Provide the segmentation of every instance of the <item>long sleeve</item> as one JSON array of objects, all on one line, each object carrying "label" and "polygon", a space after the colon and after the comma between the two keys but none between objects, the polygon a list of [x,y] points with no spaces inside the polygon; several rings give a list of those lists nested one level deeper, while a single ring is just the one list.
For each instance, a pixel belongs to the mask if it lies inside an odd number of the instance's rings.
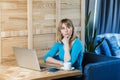
[{"label": "long sleeve", "polygon": [[[81,41],[79,39],[76,39],[75,43],[73,44],[72,51],[71,51],[71,60],[70,61],[73,65],[78,60],[78,57],[81,55],[81,58],[82,58],[82,55],[83,55],[83,48],[82,48],[82,44]],[[82,61],[81,62],[82,63]],[[82,59],[81,59],[82,60]]]},{"label": "long sleeve", "polygon": [[58,52],[60,43],[58,42],[56,42],[53,46],[44,57],[44,62],[46,62],[46,59],[49,57],[54,57],[57,53]]}]

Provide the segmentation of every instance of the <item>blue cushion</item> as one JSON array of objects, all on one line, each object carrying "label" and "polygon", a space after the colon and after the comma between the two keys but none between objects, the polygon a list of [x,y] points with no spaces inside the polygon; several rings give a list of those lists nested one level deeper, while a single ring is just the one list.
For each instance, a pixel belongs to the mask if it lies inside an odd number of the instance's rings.
[{"label": "blue cushion", "polygon": [[[99,45],[95,50],[95,53],[99,55],[101,54],[101,49]],[[96,46],[101,40],[101,38],[100,37],[96,37],[95,44]]]},{"label": "blue cushion", "polygon": [[117,40],[115,36],[113,36],[109,38],[106,38],[106,40],[111,50],[113,56],[115,56],[120,55],[120,49],[118,45]]},{"label": "blue cushion", "polygon": [[103,40],[101,47],[100,45],[101,51],[101,53],[107,56],[112,56],[111,53],[110,49],[106,40],[105,38],[104,41]]},{"label": "blue cushion", "polygon": [[100,55],[102,51],[101,50],[100,46],[96,48],[95,51],[96,54]]}]

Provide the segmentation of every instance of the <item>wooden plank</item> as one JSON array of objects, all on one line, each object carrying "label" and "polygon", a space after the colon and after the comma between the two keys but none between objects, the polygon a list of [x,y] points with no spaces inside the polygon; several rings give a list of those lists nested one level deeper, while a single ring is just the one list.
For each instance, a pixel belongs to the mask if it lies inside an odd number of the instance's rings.
[{"label": "wooden plank", "polygon": [[7,57],[9,58],[10,57],[14,55],[13,48],[13,47],[17,46],[15,47],[20,47],[27,48],[28,44],[27,45],[28,42],[27,41],[28,37],[26,36],[22,36],[24,37],[17,36],[19,37],[12,37],[6,38],[2,38],[2,58]]},{"label": "wooden plank", "polygon": [[60,5],[61,1],[62,0],[56,0],[56,29],[60,20],[60,19],[61,15],[60,17],[61,13],[61,3]]},{"label": "wooden plank", "polygon": [[[1,38],[12,37],[24,36],[28,36],[28,30],[19,30],[17,31],[1,31],[0,36],[1,34]],[[47,29],[41,28],[36,28],[33,33],[32,35],[38,35],[47,34],[51,34],[56,33],[56,29],[54,28],[45,28]],[[32,37],[32,39],[33,39],[33,38]]]},{"label": "wooden plank", "polygon": [[61,0],[61,9],[79,9],[79,8],[81,4],[80,5],[80,0],[74,0],[76,1],[68,0]]},{"label": "wooden plank", "polygon": [[80,3],[80,0],[73,0],[75,1],[71,0],[61,0],[61,3],[73,4]]},{"label": "wooden plank", "polygon": [[38,57],[43,57],[53,45],[55,42],[55,35],[57,34],[53,33],[55,34],[48,34],[38,35],[34,35],[33,43],[34,41],[33,46],[34,44],[34,50],[35,48],[38,54]]},{"label": "wooden plank", "polygon": [[55,41],[55,34],[44,34],[42,35],[34,35],[33,41],[34,43],[34,47],[41,49],[46,48],[50,47],[49,48],[51,47],[51,45],[52,47]]},{"label": "wooden plank", "polygon": [[[12,20],[14,21],[9,20],[11,21],[6,21],[1,23],[2,25],[2,30],[0,31],[15,31],[26,30],[27,28],[26,20],[20,20],[22,21],[18,20]],[[16,29],[16,27],[17,27],[17,28]]]},{"label": "wooden plank", "polygon": [[[60,19],[61,9],[60,8],[61,8],[61,4],[60,4],[61,3],[61,0],[56,0],[56,30],[57,30]],[[57,40],[57,33],[56,33],[56,40]],[[57,32],[57,31],[56,31]]]},{"label": "wooden plank", "polygon": [[[84,22],[85,16],[85,0],[81,0],[81,25],[82,29],[81,30],[81,36],[82,38],[81,39],[84,46],[85,43],[85,20]],[[84,47],[83,46],[83,48],[84,48]]]},{"label": "wooden plank", "polygon": [[[1,64],[0,67],[0,80],[51,80],[58,79],[66,77],[77,76],[78,75],[82,75],[82,71],[78,70],[72,70],[68,71],[60,70],[54,73],[48,72],[48,70],[38,71],[28,69],[24,68],[18,67],[15,61],[14,62],[12,61],[13,62],[8,62],[4,64]],[[42,59],[38,60],[43,64],[43,60]],[[57,66],[59,65],[55,65],[53,66]]]},{"label": "wooden plank", "polygon": [[12,1],[6,0],[8,1],[0,1],[0,6],[1,4],[2,9],[7,9],[5,10],[12,9],[19,9],[17,8],[22,9],[23,9],[27,7],[26,4],[27,4],[26,1],[15,1],[17,0]]},{"label": "wooden plank", "polygon": [[[1,33],[0,36],[0,65],[2,61],[2,48],[1,50],[2,46],[1,43],[2,45],[1,38]],[[2,11],[0,6],[0,34],[1,32],[1,25],[2,27],[1,22]]]},{"label": "wooden plank", "polygon": [[[15,46],[20,47],[22,45],[26,45],[27,47],[27,42],[28,44],[27,39],[27,0],[26,1],[24,0],[0,0],[0,6],[1,10],[2,10],[0,19],[3,19],[1,20],[0,21],[0,29],[1,27],[0,36],[1,40],[0,41],[1,41],[0,45],[1,53],[2,54],[1,56],[2,58],[0,59],[2,59],[7,56],[13,55],[13,52],[12,47]],[[17,40],[16,38],[15,40],[15,37],[19,37],[20,39]],[[24,39],[25,42],[21,43],[24,40],[21,40],[22,39]],[[22,38],[22,37],[26,37],[26,38]],[[22,41],[20,42],[18,41],[20,40]],[[3,60],[2,61],[3,63]]]},{"label": "wooden plank", "polygon": [[48,49],[49,48],[53,45],[55,41],[56,25],[56,7],[55,3],[56,5],[56,0],[34,0],[32,6],[33,4],[33,10],[32,8],[33,14],[32,12],[33,17],[32,15],[33,23],[33,27],[32,25],[33,29],[33,35],[34,33],[33,38],[33,47],[34,49],[38,49],[37,51],[42,57],[45,53],[46,55],[46,53]]},{"label": "wooden plank", "polygon": [[40,29],[36,29],[34,33],[32,34],[51,34],[56,33],[56,29],[54,28],[44,28],[46,29],[42,28]]},{"label": "wooden plank", "polygon": [[[2,31],[7,31],[16,30],[20,30],[27,29],[27,27],[25,26],[27,26],[26,22],[27,24],[26,20],[27,22],[27,12],[26,14],[27,10],[26,12],[27,8],[25,5],[26,5],[26,1],[19,1],[13,0],[15,1],[11,1],[7,0],[9,1],[2,1],[4,2],[0,1],[0,4],[2,5],[0,5],[2,9],[2,18],[1,16],[2,20],[2,23],[1,21],[2,27]],[[21,8],[23,5],[24,9],[22,9],[18,7],[20,4]]]},{"label": "wooden plank", "polygon": [[54,9],[55,7],[55,1],[47,1],[43,0],[45,1],[40,0],[38,1],[33,1],[33,8],[37,9],[35,8],[44,9]]},{"label": "wooden plank", "polygon": [[32,24],[32,0],[27,0],[28,5],[27,3],[28,12],[27,10],[28,14],[27,18],[28,16],[28,48],[31,49],[33,48],[33,37]]},{"label": "wooden plank", "polygon": [[27,36],[28,34],[27,30],[20,30],[18,31],[1,31],[1,37],[4,38],[9,37],[22,36]]},{"label": "wooden plank", "polygon": [[[47,28],[55,28],[55,19],[45,19],[46,16],[44,16],[43,20],[39,19],[35,18],[37,19],[34,19],[33,24],[33,29],[39,29],[43,28],[43,30]],[[38,15],[38,17],[39,17],[39,16]]]},{"label": "wooden plank", "polygon": [[[44,55],[54,43],[56,38],[55,35],[59,21],[63,18],[69,18],[72,20],[75,27],[76,32],[79,33],[80,31],[80,35],[82,35],[81,39],[84,40],[84,33],[82,34],[82,30],[84,32],[84,19],[82,19],[83,16],[81,17],[81,0],[74,0],[76,1],[68,0],[0,0],[0,6],[2,9],[2,19],[0,24],[2,25],[0,35],[2,39],[0,43],[4,45],[4,46],[1,47],[1,52],[5,52],[6,57],[7,55],[4,48],[3,50],[3,47],[7,47],[5,45],[5,43],[12,45],[12,43],[8,41],[11,39],[11,40],[16,37],[26,37],[26,39],[28,35],[28,38],[25,44],[28,44],[28,47],[31,48],[39,48],[38,53],[42,54]],[[18,43],[15,44],[19,44],[16,46],[18,46],[22,45]],[[83,20],[81,23],[81,19]],[[10,50],[11,49],[7,50],[10,51]],[[41,46],[42,45],[44,46]],[[11,52],[10,53],[11,55]],[[9,56],[9,53],[8,54]]]},{"label": "wooden plank", "polygon": [[[4,0],[0,0],[0,2],[9,2],[7,1],[11,2],[14,2],[15,0]],[[17,0],[15,1],[26,1],[24,0]]]}]

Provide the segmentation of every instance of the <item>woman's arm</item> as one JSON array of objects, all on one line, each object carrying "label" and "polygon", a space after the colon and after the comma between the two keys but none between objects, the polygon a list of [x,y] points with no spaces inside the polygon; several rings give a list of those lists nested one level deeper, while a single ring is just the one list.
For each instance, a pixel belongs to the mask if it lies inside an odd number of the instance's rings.
[{"label": "woman's arm", "polygon": [[71,58],[70,53],[69,49],[70,51],[69,38],[65,37],[64,37],[62,41],[64,45],[64,62],[66,62],[70,60]]},{"label": "woman's arm", "polygon": [[63,62],[54,58],[58,52],[60,44],[58,41],[56,44],[55,42],[55,44],[48,52],[44,57],[44,62],[55,64],[61,65],[62,67],[63,63]]},{"label": "woman's arm", "polygon": [[[82,60],[82,57],[83,57],[83,48],[82,48],[82,44],[81,41],[79,39],[76,39],[76,41],[74,42],[73,47],[72,47],[71,56],[72,58],[71,59],[70,62],[73,64],[78,60],[78,57],[81,58],[81,60]],[[82,63],[82,61],[80,61],[81,63],[80,64]],[[79,56],[80,56],[80,57]],[[80,60],[80,59],[79,59]]]},{"label": "woman's arm", "polygon": [[55,59],[51,57],[49,57],[46,59],[46,63],[48,63],[52,64],[50,63],[58,65],[63,66],[63,62],[59,60]]},{"label": "woman's arm", "polygon": [[69,45],[67,44],[65,45],[64,46],[64,62],[66,62],[70,60],[71,58],[69,49]]}]

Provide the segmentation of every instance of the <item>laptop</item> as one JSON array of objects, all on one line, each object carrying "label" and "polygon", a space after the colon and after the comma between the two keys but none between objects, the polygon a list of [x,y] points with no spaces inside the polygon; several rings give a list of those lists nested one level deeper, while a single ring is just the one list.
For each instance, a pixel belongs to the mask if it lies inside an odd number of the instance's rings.
[{"label": "laptop", "polygon": [[22,67],[34,70],[41,71],[42,71],[49,68],[49,69],[54,67],[55,66],[51,66],[43,64],[44,65],[39,64],[39,63],[36,51],[34,49],[30,49],[15,47],[13,47],[13,48],[15,55],[17,63],[20,67]]}]

